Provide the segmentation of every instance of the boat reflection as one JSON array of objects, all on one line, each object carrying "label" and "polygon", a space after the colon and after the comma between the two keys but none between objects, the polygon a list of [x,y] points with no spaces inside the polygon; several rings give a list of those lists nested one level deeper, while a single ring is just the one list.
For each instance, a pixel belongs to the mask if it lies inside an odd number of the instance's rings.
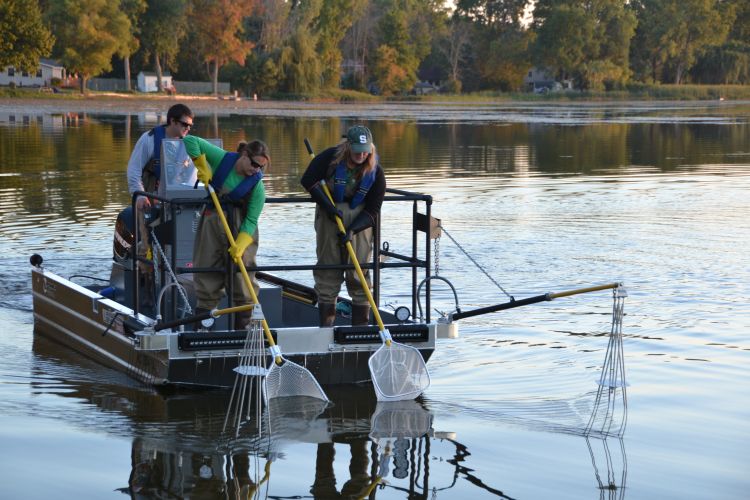
[{"label": "boat reflection", "polygon": [[[379,492],[383,498],[448,498],[466,491],[467,483],[477,496],[514,497],[498,488],[492,479],[482,479],[470,462],[471,451],[452,433],[435,430],[433,412],[421,401],[378,402],[370,387],[345,386],[326,388],[332,404],[309,398],[280,398],[272,400],[264,419],[247,419],[237,434],[232,426],[224,431],[230,392],[221,390],[163,393],[136,383],[122,373],[106,370],[92,362],[88,371],[85,359],[65,359],[76,355],[46,339],[34,337],[35,370],[53,375],[65,389],[54,393],[94,405],[101,413],[93,416],[87,409],[87,426],[102,426],[107,433],[132,439],[130,471],[119,490],[134,499],[159,498],[289,498],[276,492],[292,490],[293,498],[376,498]],[[599,498],[624,499],[625,457],[622,445],[622,477],[615,476],[613,461],[605,440],[587,436],[586,440],[599,488]],[[44,392],[49,377],[37,389]],[[606,476],[596,465],[606,466]]]}]

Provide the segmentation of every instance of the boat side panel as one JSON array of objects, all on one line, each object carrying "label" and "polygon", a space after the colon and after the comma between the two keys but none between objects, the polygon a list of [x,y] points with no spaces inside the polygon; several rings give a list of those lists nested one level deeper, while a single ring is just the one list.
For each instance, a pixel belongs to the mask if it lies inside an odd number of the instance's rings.
[{"label": "boat side panel", "polygon": [[115,304],[111,306],[109,301],[94,293],[51,273],[34,269],[32,273],[32,283],[35,333],[41,334],[82,353],[111,368],[124,372],[137,379],[152,384],[163,384],[167,371],[167,351],[139,351],[135,349],[133,338],[124,333],[123,322],[128,315],[123,312],[122,306]]}]

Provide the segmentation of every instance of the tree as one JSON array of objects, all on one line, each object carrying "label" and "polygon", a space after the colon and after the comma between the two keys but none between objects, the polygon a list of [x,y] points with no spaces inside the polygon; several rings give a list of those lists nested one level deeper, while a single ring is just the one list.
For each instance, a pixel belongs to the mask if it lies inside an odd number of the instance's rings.
[{"label": "tree", "polygon": [[538,65],[556,70],[557,76],[572,75],[580,89],[590,88],[599,89],[626,82],[630,78],[629,61],[630,44],[637,24],[635,15],[622,0],[539,0],[534,11],[534,25],[537,35],[533,59]]},{"label": "tree", "polygon": [[320,13],[322,0],[311,0],[293,5],[287,20],[287,26],[283,29],[290,33],[286,38],[281,47],[275,54],[275,67],[277,71],[279,85],[277,90],[290,93],[308,93],[316,91],[321,87],[322,79],[322,66],[316,49],[318,38],[313,28],[314,24]]},{"label": "tree", "polygon": [[378,22],[379,44],[375,54],[375,69],[374,79],[383,94],[409,92],[417,81],[417,71],[421,63],[431,51],[432,39],[432,27],[438,20],[435,9],[436,3],[430,0],[380,0],[379,7],[383,13]]},{"label": "tree", "polygon": [[495,38],[490,40],[484,57],[480,58],[478,62],[480,73],[485,85],[505,91],[518,91],[522,89],[524,77],[528,72],[531,66],[530,57],[530,45],[534,39],[531,31],[519,29],[506,29]]},{"label": "tree", "polygon": [[456,14],[460,17],[462,17],[480,25],[492,28],[502,28],[508,26],[520,26],[523,20],[524,13],[531,2],[530,0],[458,0],[456,4]]},{"label": "tree", "polygon": [[340,45],[347,32],[352,26],[355,19],[363,13],[364,0],[326,0],[321,7],[320,13],[316,20],[315,29],[318,41],[317,50],[323,71],[322,76],[322,83],[324,87],[338,87],[341,77],[341,64],[343,59]]},{"label": "tree", "polygon": [[366,90],[368,81],[368,68],[367,64],[377,46],[376,33],[376,26],[380,13],[380,11],[371,0],[363,0],[356,5],[359,10],[351,27],[347,32],[340,45],[342,56],[350,65],[350,71],[344,75],[345,87],[361,90]]},{"label": "tree", "polygon": [[474,27],[470,31],[472,38],[470,45],[474,52],[465,58],[473,63],[462,68],[469,79],[478,80],[471,83],[474,88],[487,88],[504,90],[518,90],[522,85],[524,76],[531,65],[530,60],[529,46],[534,37],[524,24],[526,10],[531,2],[527,0],[458,0],[454,18],[460,19],[466,24],[470,24]]},{"label": "tree", "polygon": [[314,92],[320,88],[321,80],[320,62],[311,42],[314,38],[305,27],[300,26],[297,31],[293,33],[279,53],[277,67],[278,65],[278,79],[279,83],[278,90],[289,93],[297,94]]},{"label": "tree", "polygon": [[113,55],[124,52],[130,36],[130,22],[117,3],[106,0],[52,0],[47,15],[57,40],[54,50],[66,68],[79,74],[81,93],[85,93],[88,79],[111,69],[111,62]]},{"label": "tree", "polygon": [[465,60],[465,51],[469,46],[471,39],[470,22],[457,16],[450,21],[449,25],[448,36],[442,46],[443,53],[445,54],[449,67],[449,80],[460,92],[461,70],[462,64]]},{"label": "tree", "polygon": [[634,66],[639,73],[647,75],[654,81],[667,81],[677,84],[682,83],[684,76],[695,63],[698,57],[711,47],[719,45],[725,41],[735,16],[726,15],[728,9],[733,7],[732,3],[718,0],[636,0],[634,5],[639,24],[634,43],[636,48]]},{"label": "tree", "polygon": [[121,9],[130,21],[130,36],[128,42],[124,45],[123,50],[119,55],[122,56],[126,87],[126,91],[131,91],[131,83],[130,56],[136,52],[140,46],[140,42],[137,36],[139,32],[139,18],[146,9],[146,0],[121,0]]},{"label": "tree", "polygon": [[50,55],[54,42],[54,38],[48,28],[43,23],[38,0],[3,0],[0,4],[0,68],[11,66],[26,71],[35,71],[39,65],[39,58]]},{"label": "tree", "polygon": [[234,61],[241,65],[254,45],[245,36],[243,26],[243,19],[250,14],[256,3],[255,0],[193,0],[193,8],[188,18],[191,26],[200,26],[200,29],[194,32],[198,41],[199,51],[208,67],[213,85],[213,94],[218,95],[218,77],[219,69],[230,61]]},{"label": "tree", "polygon": [[[176,56],[181,47],[180,43],[185,37],[187,25],[187,10],[188,6],[186,0],[147,0],[147,8],[142,18],[141,32],[142,36],[141,40],[147,56],[153,57],[155,71],[157,75],[157,86],[159,91],[163,91],[162,75],[163,76],[162,66],[174,67]],[[201,29],[197,25],[195,29]]]},{"label": "tree", "polygon": [[693,80],[703,83],[746,84],[750,83],[750,3],[745,0],[729,0],[725,12],[724,19],[735,18],[725,44],[710,48],[699,58],[690,73]]}]

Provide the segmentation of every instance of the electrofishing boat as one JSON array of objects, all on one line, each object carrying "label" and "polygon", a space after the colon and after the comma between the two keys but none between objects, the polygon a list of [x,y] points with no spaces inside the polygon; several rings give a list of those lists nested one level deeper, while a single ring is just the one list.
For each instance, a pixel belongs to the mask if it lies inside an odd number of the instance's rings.
[{"label": "electrofishing boat", "polygon": [[[196,189],[196,172],[180,140],[163,140],[161,177],[158,194],[134,193],[132,205],[120,213],[115,224],[112,265],[108,277],[65,277],[59,269],[52,270],[37,253],[31,257],[35,333],[51,338],[146,383],[156,385],[232,387],[248,332],[233,329],[233,316],[239,310],[226,299],[211,314],[195,315],[194,274],[201,272],[237,272],[230,261],[225,269],[199,269],[192,266],[192,251],[198,219],[204,207],[211,202],[203,188]],[[307,369],[322,386],[365,382],[372,379],[367,360],[383,345],[379,326],[349,326],[350,300],[340,296],[334,327],[319,327],[316,292],[312,288],[277,276],[272,273],[315,269],[315,265],[284,265],[247,268],[255,272],[260,288],[257,296],[262,314],[283,357]],[[373,259],[361,267],[370,271],[375,301],[379,299],[380,276],[384,268],[405,269],[411,276],[411,303],[391,310],[378,309],[393,341],[416,349],[427,362],[435,348],[435,339],[457,335],[457,324],[430,318],[430,284],[424,283],[425,318],[414,319],[411,312],[417,309],[419,273],[428,278],[431,271],[430,239],[436,237],[438,221],[431,216],[431,196],[390,189],[385,203],[411,203],[413,212],[411,247],[401,254],[379,246],[379,227],[375,228]],[[139,213],[135,201],[138,195],[149,196],[159,211]],[[311,202],[307,197],[268,198],[266,204]],[[333,268],[351,268],[351,264],[342,264]],[[146,244],[148,253],[136,250]],[[231,280],[226,296],[231,297]]]}]

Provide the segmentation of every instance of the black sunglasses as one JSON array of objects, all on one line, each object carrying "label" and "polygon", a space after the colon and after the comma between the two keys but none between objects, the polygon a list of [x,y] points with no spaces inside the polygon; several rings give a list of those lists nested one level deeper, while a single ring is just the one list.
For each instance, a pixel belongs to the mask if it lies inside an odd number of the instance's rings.
[{"label": "black sunglasses", "polygon": [[256,168],[258,169],[262,169],[266,167],[266,165],[261,164],[252,159],[250,159],[251,165]]},{"label": "black sunglasses", "polygon": [[193,124],[192,123],[188,123],[184,121],[180,120],[174,120],[181,124],[184,128],[192,128]]}]

